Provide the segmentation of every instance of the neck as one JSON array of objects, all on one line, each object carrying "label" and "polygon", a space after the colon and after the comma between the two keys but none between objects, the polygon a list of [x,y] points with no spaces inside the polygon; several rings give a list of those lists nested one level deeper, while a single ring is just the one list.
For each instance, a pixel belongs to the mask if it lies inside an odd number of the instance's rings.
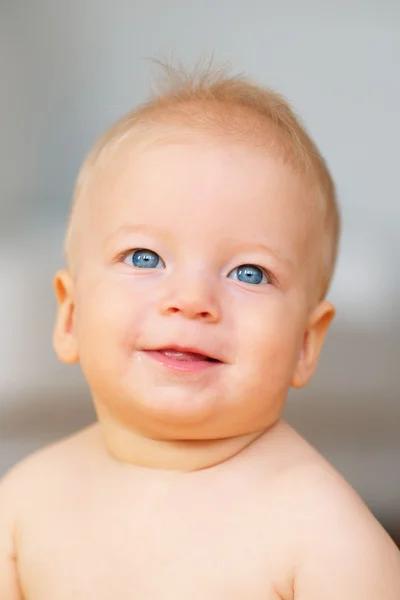
[{"label": "neck", "polygon": [[196,471],[217,465],[238,454],[264,432],[254,432],[230,438],[210,440],[163,440],[151,439],[109,420],[100,419],[100,426],[103,439],[110,455],[116,460],[138,466],[165,470],[188,471]]}]

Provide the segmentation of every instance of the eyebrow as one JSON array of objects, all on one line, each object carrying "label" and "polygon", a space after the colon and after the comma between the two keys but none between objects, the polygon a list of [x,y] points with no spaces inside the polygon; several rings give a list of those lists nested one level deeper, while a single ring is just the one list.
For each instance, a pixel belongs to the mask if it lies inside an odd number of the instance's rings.
[{"label": "eyebrow", "polygon": [[125,225],[120,227],[114,232],[105,237],[105,244],[108,245],[113,239],[118,237],[123,236],[134,233],[142,233],[153,236],[166,236],[165,230],[158,228],[153,225],[141,224],[134,224],[130,225]]},{"label": "eyebrow", "polygon": [[267,253],[278,261],[291,268],[293,268],[293,264],[291,260],[281,252],[278,248],[261,243],[255,242],[247,242],[243,240],[235,240],[231,238],[225,238],[224,242],[225,241],[230,243],[234,247],[239,250],[247,252],[260,252]]}]

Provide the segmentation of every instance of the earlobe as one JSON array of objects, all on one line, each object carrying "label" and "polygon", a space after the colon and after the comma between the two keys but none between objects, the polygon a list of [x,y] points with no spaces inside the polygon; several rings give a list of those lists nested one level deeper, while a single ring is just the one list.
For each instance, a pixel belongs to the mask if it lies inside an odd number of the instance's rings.
[{"label": "earlobe", "polygon": [[74,298],[74,287],[72,278],[70,272],[66,270],[62,270],[57,272],[54,278],[54,289],[58,305],[56,321],[53,336],[53,345],[59,360],[67,364],[77,363],[79,359],[77,345],[74,328],[74,311],[75,307]]},{"label": "earlobe", "polygon": [[335,314],[334,306],[329,302],[324,300],[320,302],[314,311],[310,319],[305,332],[298,363],[291,383],[292,387],[299,388],[304,387],[310,380],[316,369],[325,338],[326,334]]}]

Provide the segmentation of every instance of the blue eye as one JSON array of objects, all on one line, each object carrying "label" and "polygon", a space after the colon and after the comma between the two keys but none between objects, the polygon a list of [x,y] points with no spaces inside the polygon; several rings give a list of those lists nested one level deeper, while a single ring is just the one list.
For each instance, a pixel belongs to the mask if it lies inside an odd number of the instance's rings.
[{"label": "blue eye", "polygon": [[129,253],[125,258],[124,261],[128,264],[138,268],[150,269],[161,268],[166,267],[160,256],[155,252],[151,250],[145,249],[139,249]]},{"label": "blue eye", "polygon": [[246,283],[255,285],[262,284],[266,284],[270,282],[265,274],[262,269],[254,265],[248,264],[244,265],[241,265],[232,270],[227,277]]}]

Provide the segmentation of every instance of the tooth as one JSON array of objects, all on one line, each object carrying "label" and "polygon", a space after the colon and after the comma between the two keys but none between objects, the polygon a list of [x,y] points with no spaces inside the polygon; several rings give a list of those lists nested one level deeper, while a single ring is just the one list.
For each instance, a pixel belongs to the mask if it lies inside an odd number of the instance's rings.
[{"label": "tooth", "polygon": [[200,354],[191,352],[184,352],[168,350],[164,350],[163,352],[166,356],[180,360],[184,361],[195,360],[206,360],[206,357]]}]

